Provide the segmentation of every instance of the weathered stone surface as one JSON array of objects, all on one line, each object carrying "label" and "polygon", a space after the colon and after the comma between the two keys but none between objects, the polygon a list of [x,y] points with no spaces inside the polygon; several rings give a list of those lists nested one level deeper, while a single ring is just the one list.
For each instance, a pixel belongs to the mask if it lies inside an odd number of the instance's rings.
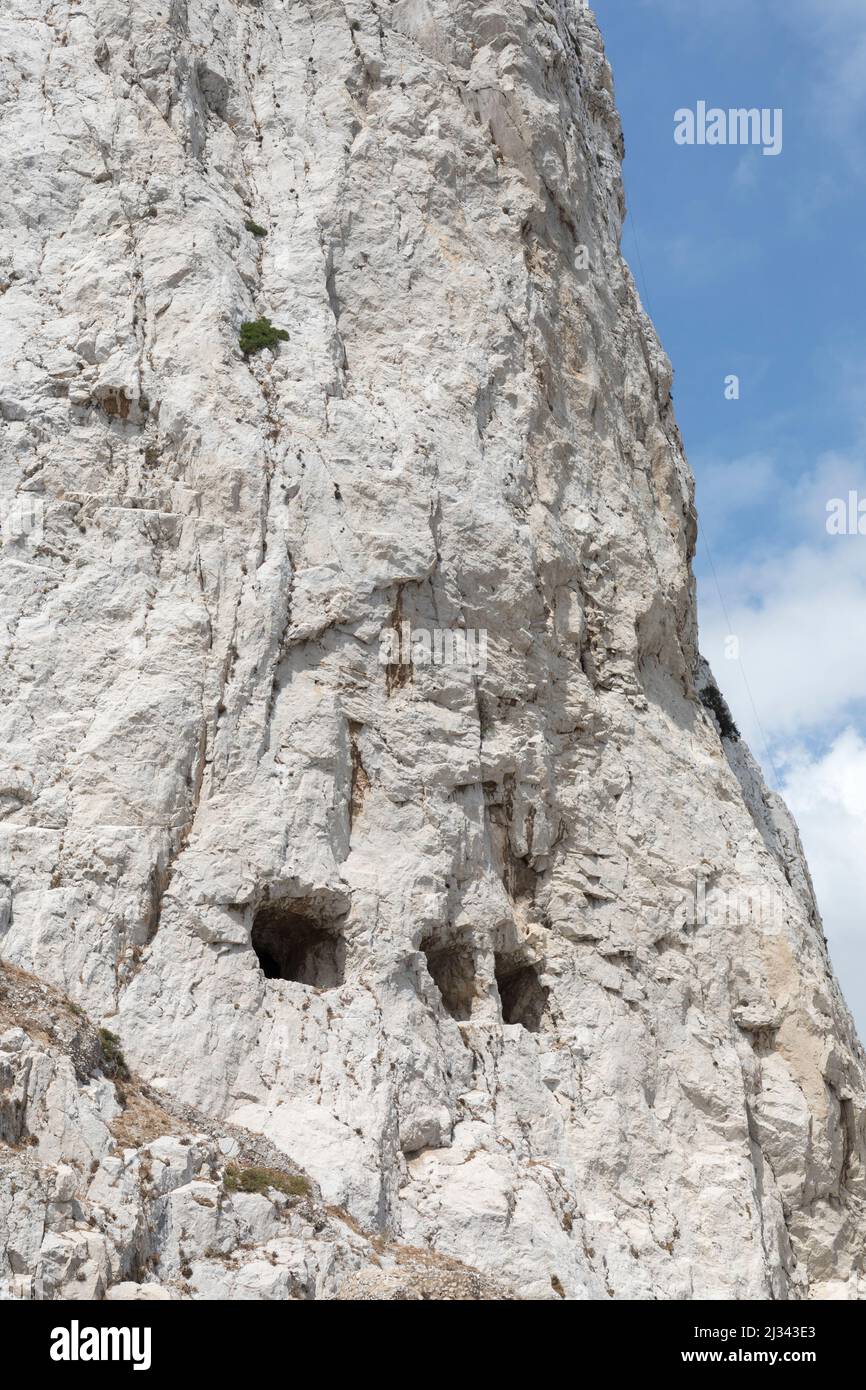
[{"label": "weathered stone surface", "polygon": [[[166,1102],[260,1134],[367,1233],[477,1268],[454,1298],[496,1279],[524,1298],[777,1298],[863,1295],[864,1058],[834,981],[795,827],[739,741],[721,737],[696,649],[693,487],[670,404],[671,373],[619,251],[622,140],[595,20],[573,1],[453,0],[138,3],[9,1],[0,17],[6,99],[0,107],[7,235],[0,263],[0,494],[41,504],[44,531],[6,534],[0,558],[3,724],[0,751],[0,954],[61,991],[119,1037],[128,1063]],[[322,1235],[266,1197],[240,1193],[213,1209],[203,1200],[223,1161],[196,1128],[118,1149],[116,1085],[62,1036],[47,1042],[10,1016],[0,1059],[0,1151],[20,1195],[7,1210],[5,1282],[13,1297],[144,1296],[329,1297],[372,1260],[368,1236],[328,1222]],[[380,664],[380,634],[406,622],[415,630],[486,631],[485,667]],[[769,915],[749,903],[726,921],[687,911],[698,885],[737,898],[759,885],[774,897]],[[346,1297],[429,1297],[400,1269],[355,1277]],[[249,358],[238,349],[240,323],[266,316],[290,338]],[[139,1266],[155,1201],[165,1226],[154,1273]],[[142,1163],[157,1174],[156,1195],[137,1193]],[[259,1252],[227,1268],[239,1240]]]},{"label": "weathered stone surface", "polygon": [[[506,1299],[509,1289],[452,1260],[403,1248],[362,1230],[345,1211],[323,1204],[316,1187],[265,1140],[170,1104],[128,1074],[119,1082],[104,1074],[121,1066],[77,1006],[24,973],[0,964],[0,1299],[245,1299]],[[83,1054],[88,1057],[89,1075],[79,1065]],[[5,1026],[11,1014],[24,1026]]]}]

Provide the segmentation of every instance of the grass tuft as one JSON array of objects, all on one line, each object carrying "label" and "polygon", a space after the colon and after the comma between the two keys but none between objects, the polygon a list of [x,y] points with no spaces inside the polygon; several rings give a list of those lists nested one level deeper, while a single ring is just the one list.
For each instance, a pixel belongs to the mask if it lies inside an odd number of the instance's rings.
[{"label": "grass tuft", "polygon": [[228,1193],[241,1192],[255,1194],[264,1194],[272,1188],[289,1196],[299,1197],[308,1196],[310,1192],[310,1183],[304,1175],[284,1172],[275,1169],[263,1167],[242,1167],[231,1162],[226,1168],[223,1177],[223,1187]]}]

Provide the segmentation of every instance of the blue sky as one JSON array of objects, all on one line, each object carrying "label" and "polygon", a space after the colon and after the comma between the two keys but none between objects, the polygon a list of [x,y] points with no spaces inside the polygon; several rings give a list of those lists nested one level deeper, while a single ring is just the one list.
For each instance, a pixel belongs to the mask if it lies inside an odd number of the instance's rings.
[{"label": "blue sky", "polygon": [[[626,141],[625,185],[629,211],[622,246],[675,371],[674,403],[696,480],[701,536],[696,564],[703,650],[770,783],[785,795],[800,825],[839,977],[866,1040],[866,535],[828,535],[826,503],[854,491],[866,495],[866,0],[597,0],[594,6],[611,62]],[[751,146],[681,146],[674,142],[674,112],[702,101],[710,107],[782,108],[783,148],[774,158]],[[725,377],[740,377],[740,399],[725,400]],[[738,638],[738,658],[725,657],[727,636]]]}]

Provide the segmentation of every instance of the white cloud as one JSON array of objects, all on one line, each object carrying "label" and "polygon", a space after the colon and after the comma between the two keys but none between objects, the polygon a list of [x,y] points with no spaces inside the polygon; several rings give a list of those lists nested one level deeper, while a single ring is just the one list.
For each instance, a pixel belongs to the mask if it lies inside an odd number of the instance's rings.
[{"label": "white cloud", "polygon": [[831,451],[821,455],[813,472],[801,475],[789,489],[786,498],[787,509],[792,520],[800,523],[808,536],[815,540],[822,539],[826,532],[828,513],[828,503],[835,499],[847,500],[851,491],[857,492],[860,498],[866,500],[866,459],[860,457],[856,459],[845,453]]},{"label": "white cloud", "polygon": [[791,749],[787,756],[781,791],[799,825],[831,949],[833,961],[862,1038],[866,1038],[866,740],[852,727],[843,732],[824,755],[815,759],[802,749]]},{"label": "white cloud", "polygon": [[[780,460],[773,452],[757,451],[729,459],[719,454],[698,453],[691,456],[696,479],[698,512],[712,542],[733,523],[741,525],[744,512],[759,520],[764,533],[785,539],[792,548],[799,541],[807,545],[821,545],[827,538],[828,503],[834,499],[847,500],[851,490],[866,501],[866,448],[862,452],[828,451],[820,455],[813,469],[792,476],[790,464]],[[741,384],[747,381],[751,390],[762,373],[762,364],[745,366],[739,361]],[[860,409],[866,394],[865,385],[856,409]],[[837,384],[839,399],[848,391]],[[853,423],[860,433],[859,419]]]},{"label": "white cloud", "polygon": [[[730,623],[725,619],[715,586],[702,584],[701,620],[702,646],[743,734],[789,806],[799,826],[838,977],[862,1036],[866,1039],[866,736],[852,723],[837,734],[828,751],[814,752],[807,745],[856,718],[859,702],[866,702],[866,537],[840,537],[821,546],[805,546],[719,575]],[[740,660],[727,660],[723,643],[729,631],[740,639]],[[838,460],[829,455],[820,478],[833,477]],[[823,484],[811,479],[820,494]]]},{"label": "white cloud", "polygon": [[[859,702],[866,701],[866,537],[840,536],[819,547],[802,546],[766,560],[719,572],[720,599],[712,580],[701,583],[701,646],[744,734],[763,757],[761,729],[771,742],[795,739],[833,728],[853,717]],[[739,639],[739,661],[725,659],[725,640],[731,634]],[[747,681],[754,699],[755,715],[746,687]]]},{"label": "white cloud", "polygon": [[699,517],[705,518],[713,537],[726,528],[733,518],[745,511],[750,511],[778,495],[781,484],[774,458],[770,454],[756,452],[732,459],[712,458],[693,458],[693,468],[697,481],[697,502]]},{"label": "white cloud", "polygon": [[[771,37],[773,28],[791,31],[808,48],[809,70],[805,77],[810,89],[815,122],[837,137],[854,131],[866,113],[866,8],[862,0],[770,0],[762,15],[754,0],[728,0],[722,5],[716,0],[643,0],[644,6],[676,24],[679,29],[705,44],[709,35],[728,37],[758,31]],[[852,141],[846,152],[855,164],[862,166],[859,142]]]}]

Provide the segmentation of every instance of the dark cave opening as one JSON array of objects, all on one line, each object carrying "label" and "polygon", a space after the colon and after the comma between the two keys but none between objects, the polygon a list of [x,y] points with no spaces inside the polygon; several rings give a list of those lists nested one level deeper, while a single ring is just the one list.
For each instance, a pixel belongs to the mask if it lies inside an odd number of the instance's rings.
[{"label": "dark cave opening", "polygon": [[473,953],[467,947],[454,944],[445,944],[428,937],[420,946],[425,956],[428,972],[438,988],[445,1009],[454,1020],[465,1021],[471,1017],[472,1002],[475,995],[475,969]]},{"label": "dark cave opening", "polygon": [[326,990],[343,984],[345,967],[345,942],[337,924],[325,926],[300,900],[267,902],[256,912],[252,927],[251,942],[265,978],[289,980]]},{"label": "dark cave opening", "polygon": [[498,952],[495,956],[495,978],[500,998],[503,1022],[507,1024],[520,1024],[530,1032],[538,1032],[548,1003],[549,989],[541,984],[536,967],[518,956]]}]

